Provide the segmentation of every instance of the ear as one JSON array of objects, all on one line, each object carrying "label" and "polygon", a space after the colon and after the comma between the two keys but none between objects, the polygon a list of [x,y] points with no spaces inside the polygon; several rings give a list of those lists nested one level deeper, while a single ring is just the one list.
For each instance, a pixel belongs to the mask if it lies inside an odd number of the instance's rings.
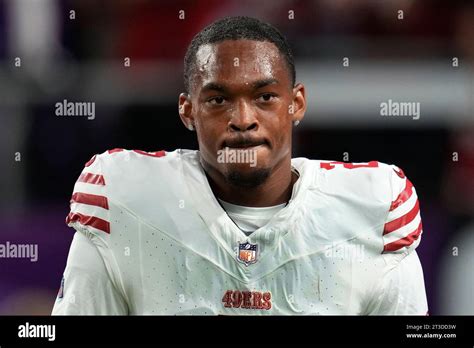
[{"label": "ear", "polygon": [[190,130],[194,130],[195,125],[193,116],[192,115],[192,105],[190,96],[186,93],[181,93],[179,96],[179,115],[182,121],[186,128]]},{"label": "ear", "polygon": [[298,82],[293,89],[293,103],[292,101],[293,113],[292,122],[298,121],[299,123],[304,117],[306,109],[306,105],[305,88],[303,84],[299,83]]}]

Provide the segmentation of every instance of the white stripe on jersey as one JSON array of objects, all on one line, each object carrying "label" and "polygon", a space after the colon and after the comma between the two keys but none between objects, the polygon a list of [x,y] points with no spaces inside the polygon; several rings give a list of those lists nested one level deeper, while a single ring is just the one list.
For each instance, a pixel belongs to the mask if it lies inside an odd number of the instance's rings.
[{"label": "white stripe on jersey", "polygon": [[[409,249],[415,248],[420,242],[422,230],[419,231],[418,238],[415,240],[413,235],[405,241],[402,240],[417,231],[421,222],[421,218],[418,197],[415,189],[406,177],[400,178],[395,177],[395,184],[398,188],[399,192],[392,203],[392,207],[395,202],[399,205],[393,210],[389,212],[384,227],[384,233],[387,228],[393,229],[393,222],[399,219],[399,227],[383,235],[384,250],[389,244],[394,243],[387,248],[391,249],[397,247],[400,241],[399,249],[391,250],[388,252],[395,252],[399,253]],[[407,187],[411,192],[411,194],[407,200],[400,204],[399,201],[405,199],[406,191]],[[416,214],[410,222],[407,216],[405,222],[403,217],[411,213],[411,214],[415,213]],[[411,238],[413,241],[409,245],[403,245],[406,243],[410,243]],[[415,208],[418,204],[417,210],[412,212]]]},{"label": "white stripe on jersey", "polygon": [[88,216],[93,216],[101,219],[107,221],[109,221],[109,211],[101,207],[86,204],[78,203],[71,203],[70,208],[71,208],[71,212],[75,213],[79,213]]},{"label": "white stripe on jersey", "polygon": [[105,196],[106,192],[105,190],[105,186],[92,184],[88,183],[78,182],[77,181],[74,187],[74,193],[78,192],[92,194],[103,196]]},{"label": "white stripe on jersey", "polygon": [[413,188],[412,194],[411,194],[410,198],[401,205],[389,213],[387,218],[387,222],[393,221],[394,220],[408,213],[415,205],[418,199],[415,189]]},{"label": "white stripe on jersey", "polygon": [[420,224],[421,218],[419,211],[418,213],[414,219],[410,222],[399,228],[385,235],[384,236],[384,243],[385,245],[405,237],[416,230]]}]

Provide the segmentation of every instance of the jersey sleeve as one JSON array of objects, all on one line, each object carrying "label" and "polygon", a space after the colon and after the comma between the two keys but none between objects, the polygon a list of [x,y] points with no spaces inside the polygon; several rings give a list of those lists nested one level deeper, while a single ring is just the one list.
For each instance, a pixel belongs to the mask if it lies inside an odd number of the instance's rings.
[{"label": "jersey sleeve", "polygon": [[126,302],[120,272],[116,265],[116,260],[111,247],[111,203],[110,190],[108,186],[107,164],[110,159],[107,152],[100,155],[95,155],[86,165],[75,184],[70,203],[70,211],[66,218],[67,225],[77,231],[72,242],[62,284],[64,295],[62,300],[59,295],[52,314],[121,314],[126,313]]},{"label": "jersey sleeve", "polygon": [[93,241],[80,232],[76,232],[72,241],[69,253],[66,267],[61,284],[60,290],[53,308],[52,315],[125,315],[128,311],[126,302],[110,280],[106,267],[96,245]]},{"label": "jersey sleeve", "polygon": [[422,228],[422,223],[418,198],[415,189],[413,185],[400,168],[391,164],[390,182],[392,195],[389,209],[383,229],[383,252],[387,253],[408,254],[418,246],[421,240]]},{"label": "jersey sleeve", "polygon": [[368,310],[368,314],[383,315],[387,314],[398,315],[426,315],[428,310],[423,273],[422,267],[416,249],[420,242],[422,231],[422,223],[418,198],[414,186],[401,169],[393,165],[388,166],[391,190],[391,199],[382,233],[383,247],[383,256],[386,266],[372,294]]},{"label": "jersey sleeve", "polygon": [[106,244],[110,233],[110,226],[109,201],[107,185],[107,177],[104,163],[103,155],[95,155],[86,165],[76,182],[74,188],[70,202],[70,211],[66,219],[67,225],[87,235],[92,234],[103,240]]},{"label": "jersey sleeve", "polygon": [[428,309],[422,267],[416,251],[413,251],[399,262],[396,267],[387,272],[379,282],[374,292],[374,296],[368,306],[366,314],[373,315],[428,315]]}]

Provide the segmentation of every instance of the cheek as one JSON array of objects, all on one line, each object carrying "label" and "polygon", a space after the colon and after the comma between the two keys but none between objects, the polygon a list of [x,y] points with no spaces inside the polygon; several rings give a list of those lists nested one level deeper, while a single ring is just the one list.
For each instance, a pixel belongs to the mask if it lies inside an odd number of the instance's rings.
[{"label": "cheek", "polygon": [[285,130],[279,132],[278,137],[276,141],[276,147],[278,147],[280,149],[288,148],[291,144],[291,133],[288,133],[285,128]]},{"label": "cheek", "polygon": [[217,112],[201,104],[194,114],[196,124],[200,126],[202,131],[208,133],[212,132],[215,129],[222,127],[222,122],[225,118],[222,112]]},{"label": "cheek", "polygon": [[292,121],[292,116],[288,111],[287,105],[283,105],[278,111],[277,116],[274,114],[270,116],[272,121],[271,124],[271,134],[273,134],[275,145],[280,146],[286,145],[291,142],[291,136],[292,126],[291,119]]},{"label": "cheek", "polygon": [[206,124],[201,123],[198,127],[197,132],[198,140],[200,147],[204,147],[206,150],[210,151],[214,151],[215,146],[216,142],[216,136],[214,133],[213,128]]},{"label": "cheek", "polygon": [[217,119],[204,114],[200,114],[199,118],[195,119],[197,136],[200,150],[203,154],[205,153],[208,160],[216,157],[220,139],[222,134],[224,125]]}]

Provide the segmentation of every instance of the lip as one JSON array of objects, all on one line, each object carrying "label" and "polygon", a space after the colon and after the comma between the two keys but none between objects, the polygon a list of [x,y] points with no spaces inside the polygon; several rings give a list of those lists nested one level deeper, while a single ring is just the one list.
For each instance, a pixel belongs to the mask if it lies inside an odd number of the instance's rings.
[{"label": "lip", "polygon": [[263,143],[259,144],[250,145],[242,146],[226,146],[223,148],[232,149],[250,149],[257,148],[265,146],[265,144]]},{"label": "lip", "polygon": [[269,144],[263,139],[237,139],[235,140],[227,140],[223,142],[222,148],[243,149],[260,147],[261,146],[265,146]]}]

